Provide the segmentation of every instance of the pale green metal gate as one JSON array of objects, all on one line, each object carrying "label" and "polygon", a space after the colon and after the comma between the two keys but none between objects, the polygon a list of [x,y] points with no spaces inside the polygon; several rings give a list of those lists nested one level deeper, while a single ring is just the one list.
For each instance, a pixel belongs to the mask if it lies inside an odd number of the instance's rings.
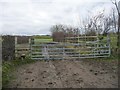
[{"label": "pale green metal gate", "polygon": [[[93,41],[87,40],[80,41],[80,37],[81,38],[80,36],[77,41],[78,42],[73,42],[69,40],[68,40],[65,42],[59,42],[55,43],[55,42],[48,43],[44,43],[36,44],[32,39],[31,42],[31,54],[30,52],[31,59],[38,60],[45,60],[43,59],[50,60],[54,60],[67,59],[84,58],[92,58],[105,57],[109,57],[111,53],[110,46],[110,40],[108,36],[106,39],[102,40],[100,40],[96,37],[94,37],[98,39],[91,40]],[[77,37],[71,37],[69,38],[74,38],[74,39]],[[82,36],[82,38],[86,38],[84,37]],[[32,43],[33,42],[35,43]]]}]

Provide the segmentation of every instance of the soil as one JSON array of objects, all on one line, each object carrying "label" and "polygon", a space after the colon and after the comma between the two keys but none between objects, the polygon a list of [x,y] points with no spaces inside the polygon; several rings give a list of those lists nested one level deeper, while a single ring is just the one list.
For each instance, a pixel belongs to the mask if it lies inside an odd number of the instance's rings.
[{"label": "soil", "polygon": [[35,63],[24,65],[23,65],[15,70],[13,74],[15,78],[16,79],[11,80],[8,86],[10,88],[117,88],[118,86],[118,76],[117,72],[118,70],[117,68],[118,64],[117,60],[110,61],[106,60],[85,60],[52,60],[50,61],[36,61]]}]

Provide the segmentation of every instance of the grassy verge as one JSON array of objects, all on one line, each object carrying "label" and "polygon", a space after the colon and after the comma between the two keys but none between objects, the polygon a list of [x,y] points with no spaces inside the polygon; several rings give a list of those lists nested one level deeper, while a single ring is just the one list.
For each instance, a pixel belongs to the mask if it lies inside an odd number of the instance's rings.
[{"label": "grassy verge", "polygon": [[108,61],[109,62],[114,61],[118,61],[118,58],[112,55],[110,57],[106,57],[96,58],[90,58],[86,60],[92,60],[95,61],[93,60],[98,61]]},{"label": "grassy verge", "polygon": [[11,74],[16,68],[17,67],[21,65],[22,65],[35,62],[35,61],[28,58],[24,59],[26,60],[16,60],[8,61],[4,61],[2,64],[2,86],[3,88],[7,86],[10,80],[13,79],[13,75],[12,77]]}]

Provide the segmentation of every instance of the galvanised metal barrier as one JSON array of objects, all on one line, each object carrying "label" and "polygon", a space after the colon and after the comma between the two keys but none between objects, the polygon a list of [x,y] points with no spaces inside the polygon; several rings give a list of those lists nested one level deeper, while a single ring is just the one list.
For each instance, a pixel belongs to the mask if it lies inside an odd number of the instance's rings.
[{"label": "galvanised metal barrier", "polygon": [[45,60],[43,59],[50,60],[54,60],[67,59],[82,58],[92,58],[105,57],[109,57],[111,53],[110,46],[110,41],[109,39],[105,39],[107,40],[103,40],[105,41],[103,42],[99,40],[94,41],[90,41],[75,43],[70,43],[68,42],[64,43],[66,42],[62,43],[63,42],[59,43],[50,44],[46,43],[42,44],[43,43],[39,44],[34,44],[36,43],[31,44],[31,48],[30,51],[31,49],[30,53],[31,59],[38,60]]}]

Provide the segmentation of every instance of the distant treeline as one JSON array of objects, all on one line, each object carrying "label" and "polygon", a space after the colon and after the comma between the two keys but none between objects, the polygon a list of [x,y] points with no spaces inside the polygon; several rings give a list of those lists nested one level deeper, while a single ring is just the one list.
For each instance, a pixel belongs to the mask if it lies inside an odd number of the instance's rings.
[{"label": "distant treeline", "polygon": [[51,39],[53,37],[49,35],[34,35],[31,37],[39,39]]}]

